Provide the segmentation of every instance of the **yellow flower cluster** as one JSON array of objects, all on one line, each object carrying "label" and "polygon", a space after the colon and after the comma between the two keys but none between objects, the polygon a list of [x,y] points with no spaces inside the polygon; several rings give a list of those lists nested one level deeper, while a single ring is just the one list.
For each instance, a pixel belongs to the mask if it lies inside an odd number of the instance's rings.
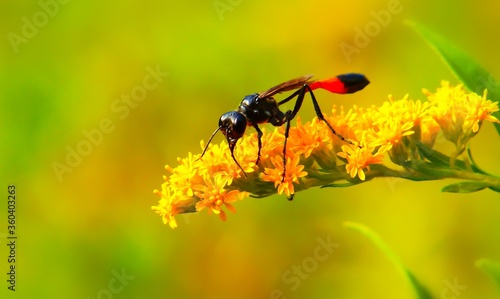
[{"label": "yellow flower cluster", "polygon": [[[422,160],[416,144],[420,143],[431,148],[439,131],[458,148],[455,156],[461,153],[470,139],[477,133],[483,121],[500,122],[490,114],[498,110],[498,103],[486,99],[486,90],[482,96],[467,91],[460,85],[453,87],[443,81],[441,87],[434,93],[423,90],[429,101],[411,100],[406,96],[400,100],[394,100],[392,96],[380,107],[361,108],[355,106],[347,112],[334,106],[331,115],[325,117],[338,133],[355,143],[351,145],[343,142],[333,135],[324,123],[316,118],[304,124],[297,118],[296,125],[290,129],[286,155],[286,173],[283,180],[283,161],[284,127],[275,128],[271,133],[263,132],[260,163],[256,165],[258,144],[256,133],[249,134],[239,140],[234,153],[237,160],[245,171],[246,177],[233,160],[226,142],[210,146],[202,159],[199,154],[194,155],[190,153],[183,159],[178,158],[179,165],[174,168],[166,166],[168,172],[161,190],[153,190],[160,198],[158,205],[152,207],[162,218],[164,223],[173,228],[177,227],[176,214],[201,211],[206,208],[225,220],[226,214],[223,208],[235,213],[233,202],[249,196],[264,197],[277,193],[286,195],[290,198],[295,192],[315,186],[322,186],[338,181],[359,183],[382,174],[371,172],[369,167],[384,164],[401,165],[410,160]],[[202,150],[205,143],[201,142]]]},{"label": "yellow flower cluster", "polygon": [[455,87],[451,87],[448,82],[442,82],[442,87],[437,90],[434,94],[424,89],[423,91],[432,105],[429,113],[442,129],[444,137],[448,140],[454,143],[457,149],[452,158],[453,159],[464,151],[466,146],[470,139],[478,133],[481,123],[485,120],[492,122],[498,122],[498,119],[491,115],[492,112],[498,111],[498,102],[493,102],[487,99],[487,90],[484,91],[482,96],[468,92],[461,84]]}]

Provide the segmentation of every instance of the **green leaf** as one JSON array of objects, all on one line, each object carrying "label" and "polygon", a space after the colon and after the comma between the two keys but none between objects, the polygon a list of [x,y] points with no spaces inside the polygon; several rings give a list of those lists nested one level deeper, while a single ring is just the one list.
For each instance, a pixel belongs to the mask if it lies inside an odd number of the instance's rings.
[{"label": "green leaf", "polygon": [[366,237],[381,250],[397,269],[398,271],[413,288],[415,292],[416,298],[423,299],[431,299],[433,298],[429,291],[418,281],[414,274],[407,269],[401,262],[397,256],[387,244],[373,231],[368,227],[364,225],[358,223],[352,222],[345,222],[344,225],[346,227],[354,230],[360,233]]},{"label": "green leaf", "polygon": [[500,263],[491,261],[492,260],[485,259],[481,259],[476,261],[475,265],[486,273],[492,278],[498,289],[500,292]]},{"label": "green leaf", "polygon": [[442,192],[459,193],[470,193],[479,191],[489,187],[492,186],[490,183],[478,181],[479,182],[470,182],[466,181],[468,182],[462,182],[451,184],[446,186],[441,189]]},{"label": "green leaf", "polygon": [[[482,174],[491,175],[477,166],[477,164],[474,159],[471,152],[470,147],[469,145],[467,148],[467,153],[468,157],[472,164],[472,165],[475,169],[475,171]],[[492,191],[500,192],[500,186],[490,186],[489,189],[494,190]]]},{"label": "green leaf", "polygon": [[[422,155],[430,161],[437,166],[441,167],[445,167],[450,168],[450,157],[445,155],[438,151],[428,147],[421,142],[416,142],[417,147]],[[455,160],[455,169],[468,170],[468,167],[464,161],[460,160]],[[472,167],[472,170],[479,173],[488,174],[483,172],[473,163],[470,167]]]},{"label": "green leaf", "polygon": [[415,171],[426,176],[430,180],[434,180],[441,179],[449,177],[453,177],[451,175],[455,171],[449,168],[440,167],[430,162],[423,161],[417,160],[409,160],[404,163],[404,166],[407,168]]},{"label": "green leaf", "polygon": [[[493,78],[490,72],[487,71],[465,52],[441,36],[421,24],[411,21],[405,22],[414,29],[440,56],[459,80],[463,82],[468,89],[481,95],[484,89],[488,89],[488,98],[496,102],[500,102],[500,83]],[[500,135],[500,123],[494,123],[496,130]],[[496,118],[500,119],[500,110],[493,113]]]},{"label": "green leaf", "polygon": [[365,181],[358,181],[360,182],[356,182],[338,183],[332,183],[324,185],[323,185],[319,188],[342,188],[349,187],[360,184],[361,183]]},{"label": "green leaf", "polygon": [[442,167],[449,167],[450,165],[450,157],[447,156],[427,146],[423,143],[418,141],[416,144],[421,154],[430,161],[434,163],[436,165]]}]

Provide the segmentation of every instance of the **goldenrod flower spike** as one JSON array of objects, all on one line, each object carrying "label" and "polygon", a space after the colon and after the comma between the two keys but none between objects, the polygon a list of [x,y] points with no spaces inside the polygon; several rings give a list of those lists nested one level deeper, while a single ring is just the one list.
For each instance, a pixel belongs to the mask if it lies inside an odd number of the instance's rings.
[{"label": "goldenrod flower spike", "polygon": [[[295,193],[315,186],[330,187],[350,186],[368,181],[377,177],[397,177],[416,181],[449,178],[460,178],[466,181],[445,187],[442,191],[455,192],[472,192],[487,188],[500,192],[500,178],[484,173],[466,157],[464,161],[456,159],[465,151],[469,141],[478,133],[483,121],[500,122],[491,114],[499,110],[498,103],[488,100],[486,90],[482,96],[466,91],[461,84],[454,87],[444,80],[435,93],[423,90],[429,101],[412,100],[407,96],[395,101],[392,96],[379,107],[372,106],[368,108],[354,107],[345,112],[343,107],[333,107],[331,115],[324,115],[336,131],[356,144],[351,146],[335,137],[324,123],[316,118],[304,124],[297,117],[296,125],[290,129],[287,147],[286,175],[283,179],[283,159],[284,127],[279,127],[268,133],[263,129],[261,156],[259,164],[255,164],[258,146],[256,133],[247,135],[239,140],[234,154],[242,169],[233,161],[226,141],[209,146],[202,159],[199,154],[189,154],[185,159],[178,158],[179,165],[175,167],[165,166],[169,175],[165,177],[161,190],[153,190],[160,198],[158,205],[152,207],[172,229],[177,227],[176,215],[204,210],[217,215],[225,221],[227,217],[226,211],[237,212],[233,203],[249,196],[264,197],[276,194],[285,194],[290,200]],[[447,156],[434,149],[436,137],[441,130],[445,138],[455,144],[457,150]],[[201,150],[205,149],[202,141]]]},{"label": "goldenrod flower spike", "polygon": [[431,93],[424,89],[424,93],[426,94],[431,105],[429,113],[442,129],[445,138],[455,144],[456,148],[455,152],[451,154],[451,164],[453,165],[456,158],[463,153],[470,139],[476,135],[479,130],[481,123],[485,120],[492,122],[498,122],[500,121],[490,114],[499,110],[498,103],[486,99],[487,93],[486,89],[482,96],[469,92],[460,84],[454,87],[450,86],[449,82],[443,81],[440,88],[438,88],[436,93]]}]

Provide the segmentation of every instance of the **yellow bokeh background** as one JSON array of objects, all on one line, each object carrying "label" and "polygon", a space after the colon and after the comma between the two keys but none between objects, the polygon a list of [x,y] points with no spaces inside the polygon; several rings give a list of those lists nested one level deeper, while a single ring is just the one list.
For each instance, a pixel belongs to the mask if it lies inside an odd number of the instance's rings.
[{"label": "yellow bokeh background", "polygon": [[[165,163],[175,167],[177,158],[201,151],[199,141],[208,139],[222,113],[235,108],[244,95],[264,90],[290,78],[313,73],[318,79],[348,72],[364,73],[372,83],[361,92],[340,97],[320,90],[316,94],[325,113],[333,104],[366,106],[382,104],[390,93],[399,99],[409,92],[411,98],[424,99],[421,88],[435,90],[443,79],[459,83],[435,53],[403,21],[411,18],[432,28],[469,53],[496,77],[500,79],[498,2],[382,0],[337,2],[324,0],[275,2],[234,0],[208,1],[28,1],[3,0],[0,4],[0,105],[1,175],[0,264],[1,298],[285,298],[363,298],[412,298],[411,288],[384,255],[367,239],[341,225],[345,220],[363,223],[378,233],[436,298],[493,298],[499,294],[489,277],[473,265],[482,256],[500,262],[500,195],[489,190],[466,195],[441,193],[440,189],[454,180],[419,183],[395,179],[380,179],[345,189],[311,189],[297,194],[291,203],[283,195],[235,202],[236,214],[229,213],[227,223],[204,212],[178,216],[179,228],[171,231],[150,208],[159,200],[151,191],[161,186]],[[17,292],[7,291],[7,185],[17,185]],[[496,175],[500,170],[498,134],[488,122],[471,144],[478,164]],[[125,98],[138,91],[152,68],[168,73],[138,101],[124,102]],[[319,237],[339,245],[323,260],[314,259]],[[67,165],[68,154],[79,149],[84,153],[63,171],[53,165]],[[299,116],[306,121],[315,116],[311,103],[305,102]],[[455,293],[448,290],[455,281],[466,287]],[[356,32],[369,30],[370,36],[361,43]],[[445,151],[453,148],[441,138],[437,148]],[[355,46],[357,50],[346,55],[340,45]],[[104,120],[109,132],[95,133]],[[300,266],[304,275],[293,273]],[[214,142],[224,140],[220,134]]]}]

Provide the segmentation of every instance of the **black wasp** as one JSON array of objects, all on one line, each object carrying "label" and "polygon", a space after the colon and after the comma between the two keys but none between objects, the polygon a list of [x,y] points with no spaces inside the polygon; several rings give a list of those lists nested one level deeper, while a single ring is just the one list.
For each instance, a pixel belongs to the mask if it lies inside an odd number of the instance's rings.
[{"label": "black wasp", "polygon": [[[218,127],[211,136],[200,158],[202,158],[215,134],[220,130],[226,138],[230,149],[232,158],[245,175],[247,175],[234,156],[234,150],[237,142],[244,134],[247,126],[253,126],[257,132],[258,140],[258,151],[256,164],[259,163],[262,144],[261,138],[263,134],[258,125],[268,123],[274,126],[281,126],[286,123],[284,147],[283,150],[283,181],[285,177],[286,167],[286,147],[290,126],[290,121],[294,119],[300,109],[304,99],[306,92],[309,92],[317,117],[326,123],[332,133],[345,142],[352,143],[335,131],[323,115],[312,90],[319,88],[327,90],[333,93],[342,94],[354,93],[366,87],[369,83],[368,79],[362,74],[351,73],[317,81],[311,80],[312,75],[305,76],[290,80],[275,86],[261,93],[256,93],[245,96],[236,110],[225,113],[220,117]],[[279,108],[279,106],[295,98],[297,98],[293,110],[282,112]],[[289,96],[278,102],[274,99],[273,95],[292,90],[296,90]]]}]

